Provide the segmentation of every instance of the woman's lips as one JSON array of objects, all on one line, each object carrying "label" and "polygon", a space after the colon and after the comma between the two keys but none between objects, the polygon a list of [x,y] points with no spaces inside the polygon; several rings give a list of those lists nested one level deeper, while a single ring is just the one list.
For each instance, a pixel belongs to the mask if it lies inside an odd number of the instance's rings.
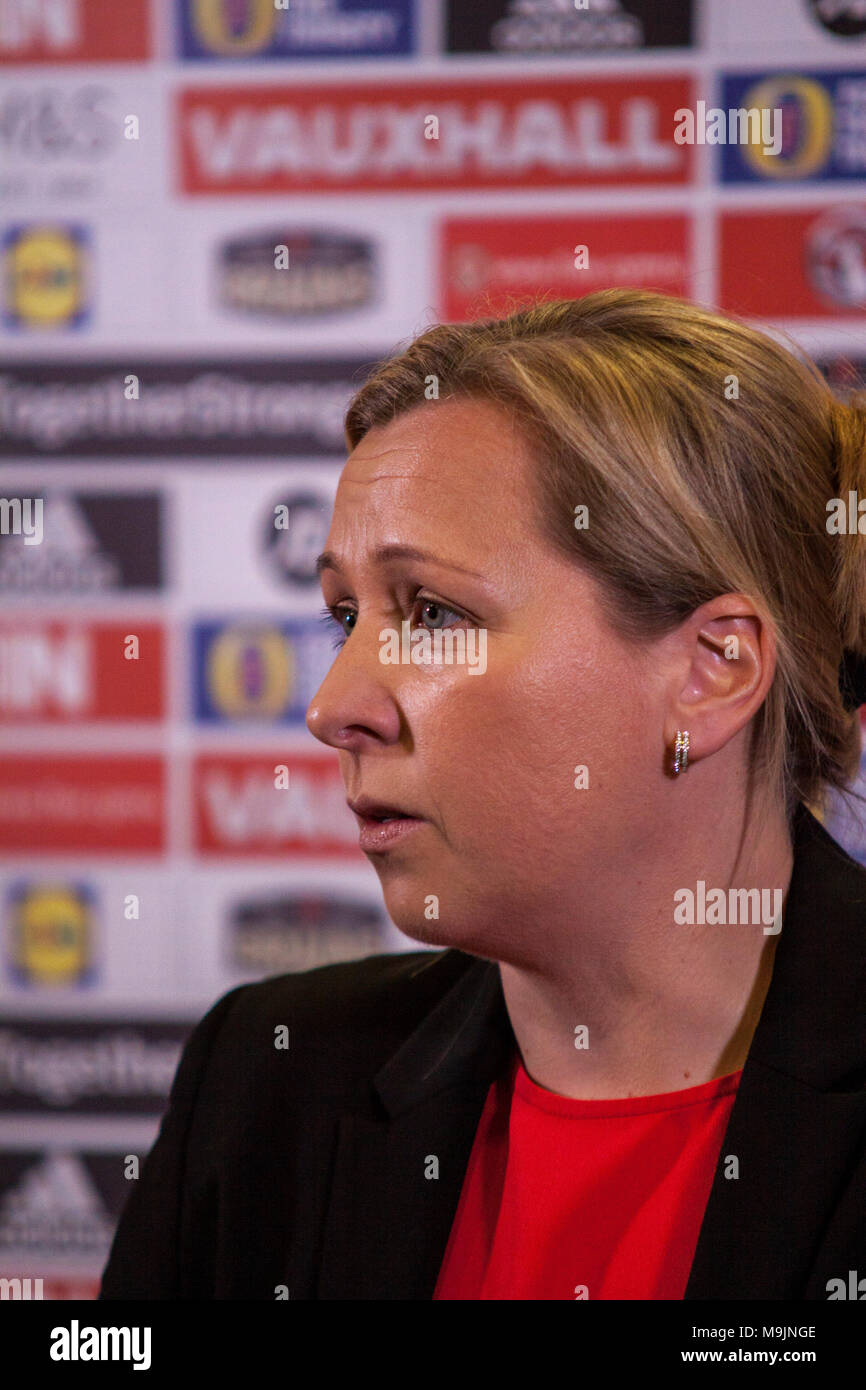
[{"label": "woman's lips", "polygon": [[370,816],[362,815],[356,812],[360,824],[359,845],[362,852],[374,852],[387,850],[410,834],[416,828],[424,823],[423,819],[407,816],[399,816],[393,819],[382,821]]}]

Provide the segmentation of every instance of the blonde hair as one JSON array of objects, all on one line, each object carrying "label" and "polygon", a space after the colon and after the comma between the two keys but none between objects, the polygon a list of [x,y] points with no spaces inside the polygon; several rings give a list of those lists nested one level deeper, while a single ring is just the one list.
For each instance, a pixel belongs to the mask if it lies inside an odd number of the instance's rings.
[{"label": "blonde hair", "polygon": [[[350,402],[345,421],[347,444],[353,449],[366,433],[424,402],[426,384],[435,377],[444,398],[478,398],[500,406],[521,426],[537,460],[535,502],[540,526],[551,542],[600,580],[608,617],[622,636],[637,641],[670,631],[701,604],[722,593],[738,591],[749,595],[777,638],[777,666],[771,689],[753,721],[751,763],[791,816],[800,799],[820,810],[828,788],[845,790],[857,771],[860,753],[859,717],[843,707],[838,681],[843,648],[866,655],[866,535],[828,533],[829,499],[866,491],[866,408],[837,401],[818,368],[752,327],[677,298],[626,288],[523,308],[505,318],[434,326],[376,369]],[[588,505],[589,526],[575,530],[575,504]]]}]

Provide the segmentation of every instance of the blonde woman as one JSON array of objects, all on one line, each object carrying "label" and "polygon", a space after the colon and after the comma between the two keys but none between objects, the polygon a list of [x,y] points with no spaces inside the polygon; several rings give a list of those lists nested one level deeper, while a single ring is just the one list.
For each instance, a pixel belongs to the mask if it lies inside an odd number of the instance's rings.
[{"label": "blonde woman", "polygon": [[[215,1004],[187,1044],[158,1140],[122,1216],[101,1297],[305,1299],[832,1299],[866,1261],[866,1046],[863,1023],[866,875],[827,834],[814,813],[856,773],[866,644],[866,539],[833,523],[835,501],[866,490],[866,415],[835,400],[817,371],[753,328],[651,292],[613,290],[484,322],[433,327],[372,375],[347,410],[348,449],[320,577],[340,649],[307,714],[310,731],[339,754],[347,795],[393,922],[431,950],[376,957],[239,987]],[[289,1050],[273,1046],[279,1027],[290,1029]]]}]

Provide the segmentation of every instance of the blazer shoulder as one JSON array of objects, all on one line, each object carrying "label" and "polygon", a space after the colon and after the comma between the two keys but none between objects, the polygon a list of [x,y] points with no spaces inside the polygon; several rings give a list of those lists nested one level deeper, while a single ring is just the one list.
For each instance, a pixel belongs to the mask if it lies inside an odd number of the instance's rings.
[{"label": "blazer shoulder", "polygon": [[821,822],[815,820],[811,830],[812,846],[818,849],[818,858],[811,853],[808,859],[809,871],[807,885],[814,893],[831,892],[846,911],[842,914],[846,927],[861,931],[866,924],[866,867],[852,856]]},{"label": "blazer shoulder", "polygon": [[383,1008],[404,1009],[408,1018],[436,1002],[474,962],[474,958],[454,949],[435,952],[423,951],[384,953],[267,978],[236,991],[236,1007],[247,1013],[270,1016],[288,1007],[298,1016],[310,1015],[321,1027],[332,1023],[343,1027],[349,1019],[357,1023],[369,1019],[381,1027]]},{"label": "blazer shoulder", "polygon": [[[276,1068],[279,1056],[288,1051],[301,1066],[291,1069],[299,1077],[316,1075],[328,1060],[342,1072],[367,1074],[386,1061],[477,959],[453,948],[438,952],[422,951],[381,954],[269,978],[238,987],[217,1001],[195,1032],[205,1032],[210,1045],[209,1068],[213,1083],[220,1086],[242,1066],[246,1074],[266,1077]],[[285,1029],[283,1052],[274,1043],[280,1029]]]}]

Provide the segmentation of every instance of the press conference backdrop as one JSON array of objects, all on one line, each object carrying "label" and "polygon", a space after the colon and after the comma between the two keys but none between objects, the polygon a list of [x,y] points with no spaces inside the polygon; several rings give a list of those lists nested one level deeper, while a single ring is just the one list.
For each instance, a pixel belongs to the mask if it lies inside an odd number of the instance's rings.
[{"label": "press conference backdrop", "polygon": [[[802,0],[289,0],[0,0],[0,445],[4,507],[0,554],[0,1277],[40,1280],[44,1298],[93,1297],[118,1213],[157,1127],[184,1036],[217,996],[246,979],[413,945],[386,919],[376,876],[359,852],[335,757],[306,732],[303,712],[333,656],[314,572],[343,458],[342,410],[371,365],[429,322],[501,312],[532,295],[576,296],[608,286],[641,285],[700,299],[792,336],[817,357],[840,394],[863,383],[866,342],[866,3]],[[711,113],[736,107],[780,112],[776,143],[710,143],[722,129]],[[866,863],[864,829],[836,812],[830,827]],[[692,143],[673,138],[681,110],[693,112]]]}]

